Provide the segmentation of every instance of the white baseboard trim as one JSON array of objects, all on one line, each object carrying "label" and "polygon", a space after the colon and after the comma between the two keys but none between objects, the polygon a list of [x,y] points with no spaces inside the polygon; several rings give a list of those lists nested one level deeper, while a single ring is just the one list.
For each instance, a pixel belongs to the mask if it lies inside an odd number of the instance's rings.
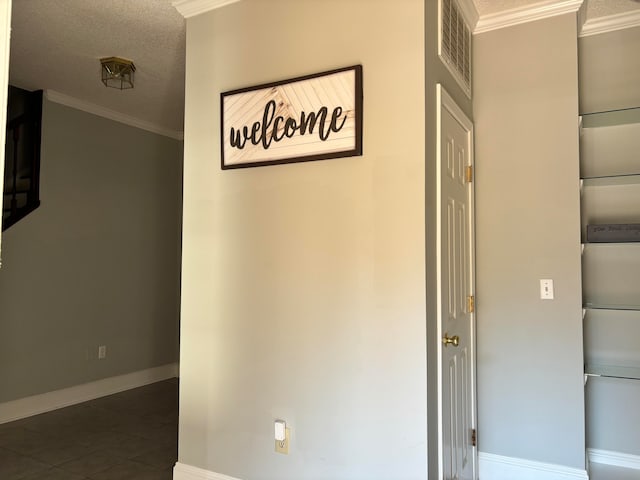
[{"label": "white baseboard trim", "polygon": [[630,469],[640,470],[640,456],[618,452],[595,449],[587,449],[587,456],[589,463],[594,463],[603,464]]},{"label": "white baseboard trim", "polygon": [[479,452],[479,479],[485,480],[588,480],[588,475],[586,470],[522,459],[497,455],[489,453]]},{"label": "white baseboard trim", "polygon": [[178,462],[174,468],[173,480],[239,480],[239,479],[225,475],[212,472]]},{"label": "white baseboard trim", "polygon": [[177,363],[162,366],[104,379],[63,389],[11,401],[0,404],[0,424],[32,416],[76,404],[146,385],[178,376],[179,371]]}]

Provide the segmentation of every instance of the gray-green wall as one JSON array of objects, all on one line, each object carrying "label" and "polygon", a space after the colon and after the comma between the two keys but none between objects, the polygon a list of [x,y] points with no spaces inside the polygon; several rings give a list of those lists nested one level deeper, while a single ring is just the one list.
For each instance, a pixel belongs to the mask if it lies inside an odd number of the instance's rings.
[{"label": "gray-green wall", "polygon": [[[178,355],[182,154],[182,142],[137,129],[45,100],[43,112],[40,207],[4,233],[0,281],[0,402],[16,399],[76,385],[99,379],[176,362]],[[97,355],[98,345],[107,345],[107,358],[99,361]]]},{"label": "gray-green wall", "polygon": [[[578,138],[578,83],[576,14],[568,14],[476,35],[474,54],[474,112],[476,131],[476,232],[477,272],[479,445],[482,452],[585,469],[584,403],[581,292],[580,214]],[[550,278],[555,281],[555,300],[539,299],[539,279]]]}]

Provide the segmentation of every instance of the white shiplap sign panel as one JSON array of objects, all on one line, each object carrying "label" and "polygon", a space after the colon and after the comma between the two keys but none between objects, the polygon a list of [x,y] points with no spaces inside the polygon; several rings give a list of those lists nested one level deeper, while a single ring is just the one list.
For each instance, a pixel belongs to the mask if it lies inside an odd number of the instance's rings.
[{"label": "white shiplap sign panel", "polygon": [[297,162],[362,155],[362,65],[358,65],[340,69],[274,83],[221,93],[222,157],[222,169],[228,169]]}]

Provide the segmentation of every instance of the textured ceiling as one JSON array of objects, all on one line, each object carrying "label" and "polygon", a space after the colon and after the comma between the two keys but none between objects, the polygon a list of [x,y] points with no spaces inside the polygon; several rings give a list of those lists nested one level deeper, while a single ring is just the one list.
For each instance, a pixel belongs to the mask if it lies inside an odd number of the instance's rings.
[{"label": "textured ceiling", "polygon": [[615,14],[625,13],[640,9],[640,2],[637,0],[588,0],[587,9],[587,20],[599,17],[609,16]]},{"label": "textured ceiling", "polygon": [[[171,4],[171,0],[13,0],[10,67],[10,84],[30,90],[50,89],[151,123],[165,129],[179,132],[183,131],[184,94],[185,20]],[[99,58],[117,55],[133,60],[136,66],[134,89],[122,91],[106,87],[101,83]]]},{"label": "textured ceiling", "polygon": [[[640,9],[640,2],[637,0],[585,0],[587,4],[586,16],[587,20],[614,14],[624,13]],[[502,11],[531,6],[542,3],[549,3],[544,0],[473,0],[480,16],[502,12]],[[563,3],[559,0],[554,3]]]}]

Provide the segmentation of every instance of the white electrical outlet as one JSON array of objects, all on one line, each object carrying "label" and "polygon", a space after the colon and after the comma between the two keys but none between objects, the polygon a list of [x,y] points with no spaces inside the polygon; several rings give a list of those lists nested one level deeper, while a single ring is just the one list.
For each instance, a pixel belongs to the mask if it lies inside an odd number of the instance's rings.
[{"label": "white electrical outlet", "polygon": [[554,299],[554,295],[553,280],[551,279],[540,279],[540,299]]},{"label": "white electrical outlet", "polygon": [[105,359],[107,354],[107,349],[106,345],[100,345],[98,349],[98,359]]}]

